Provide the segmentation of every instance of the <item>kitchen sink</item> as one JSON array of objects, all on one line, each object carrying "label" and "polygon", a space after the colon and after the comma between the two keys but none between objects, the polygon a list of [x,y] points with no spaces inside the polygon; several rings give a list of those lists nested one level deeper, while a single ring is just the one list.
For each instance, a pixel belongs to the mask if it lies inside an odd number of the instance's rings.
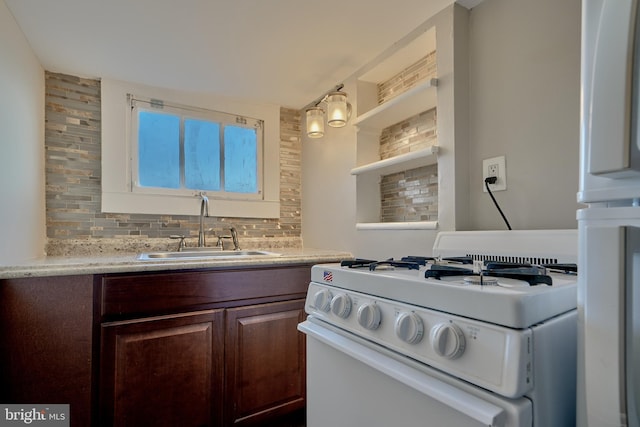
[{"label": "kitchen sink", "polygon": [[165,251],[142,253],[137,256],[139,260],[153,261],[170,260],[182,260],[205,259],[240,259],[262,257],[271,257],[280,256],[281,254],[273,252],[257,250],[217,250],[198,248],[194,248],[181,251]]}]

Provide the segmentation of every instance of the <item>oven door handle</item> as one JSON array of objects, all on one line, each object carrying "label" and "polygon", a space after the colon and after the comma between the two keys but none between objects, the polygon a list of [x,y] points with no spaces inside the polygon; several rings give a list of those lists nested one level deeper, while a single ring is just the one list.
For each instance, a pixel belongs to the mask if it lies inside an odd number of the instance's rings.
[{"label": "oven door handle", "polygon": [[297,326],[300,331],[369,366],[374,369],[431,398],[455,410],[486,426],[497,427],[504,425],[506,414],[504,409],[437,379],[406,364],[396,360],[329,329],[307,320]]}]

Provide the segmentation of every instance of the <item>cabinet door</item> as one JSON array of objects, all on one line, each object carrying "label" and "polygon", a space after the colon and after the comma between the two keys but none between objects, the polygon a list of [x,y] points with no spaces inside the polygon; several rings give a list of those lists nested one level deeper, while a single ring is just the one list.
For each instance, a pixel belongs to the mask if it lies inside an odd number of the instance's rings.
[{"label": "cabinet door", "polygon": [[76,276],[38,277],[0,280],[0,403],[62,403],[70,405],[70,423],[75,426],[91,426],[92,353],[93,277],[89,275]]},{"label": "cabinet door", "polygon": [[120,426],[218,426],[222,425],[223,333],[224,312],[220,310],[208,310],[194,313],[102,324],[102,344],[100,390],[100,424]]},{"label": "cabinet door", "polygon": [[306,391],[305,370],[305,336],[297,330],[297,324],[304,320],[304,300],[298,300],[257,305],[227,310],[226,369],[227,389],[225,394],[227,401],[225,408],[227,421],[225,425],[254,425],[258,423],[262,425],[269,420],[269,425],[277,425],[275,418],[293,411],[304,408]]}]

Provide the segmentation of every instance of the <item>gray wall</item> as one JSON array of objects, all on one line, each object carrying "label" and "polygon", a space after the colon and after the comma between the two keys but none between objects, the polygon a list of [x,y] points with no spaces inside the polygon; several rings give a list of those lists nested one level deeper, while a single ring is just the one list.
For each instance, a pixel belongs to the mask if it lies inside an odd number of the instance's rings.
[{"label": "gray wall", "polygon": [[507,190],[494,194],[514,229],[543,229],[576,228],[575,212],[579,206],[576,201],[578,186],[579,148],[580,4],[580,0],[486,0],[471,11],[470,20],[470,191],[471,229],[504,229],[505,225],[487,193],[482,192],[482,159],[506,155]]}]

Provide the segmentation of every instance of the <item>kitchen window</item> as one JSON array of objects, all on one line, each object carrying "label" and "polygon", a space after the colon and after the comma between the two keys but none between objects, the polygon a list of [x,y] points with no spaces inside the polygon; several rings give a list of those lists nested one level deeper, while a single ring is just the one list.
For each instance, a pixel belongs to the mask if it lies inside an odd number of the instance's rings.
[{"label": "kitchen window", "polygon": [[[247,218],[280,218],[280,109],[278,105],[249,102],[202,92],[185,92],[108,79],[101,79],[101,188],[101,211],[108,213],[167,215],[199,215],[200,205],[199,193],[205,191],[210,201],[209,212],[211,216]],[[140,125],[144,135],[154,135],[151,139],[139,141]]]},{"label": "kitchen window", "polygon": [[131,96],[132,142],[131,146],[132,188],[134,192],[189,195],[202,192],[212,195],[218,194],[231,199],[255,199],[261,197],[262,191],[263,120],[203,109],[168,104],[162,101],[153,99],[141,99]]}]

